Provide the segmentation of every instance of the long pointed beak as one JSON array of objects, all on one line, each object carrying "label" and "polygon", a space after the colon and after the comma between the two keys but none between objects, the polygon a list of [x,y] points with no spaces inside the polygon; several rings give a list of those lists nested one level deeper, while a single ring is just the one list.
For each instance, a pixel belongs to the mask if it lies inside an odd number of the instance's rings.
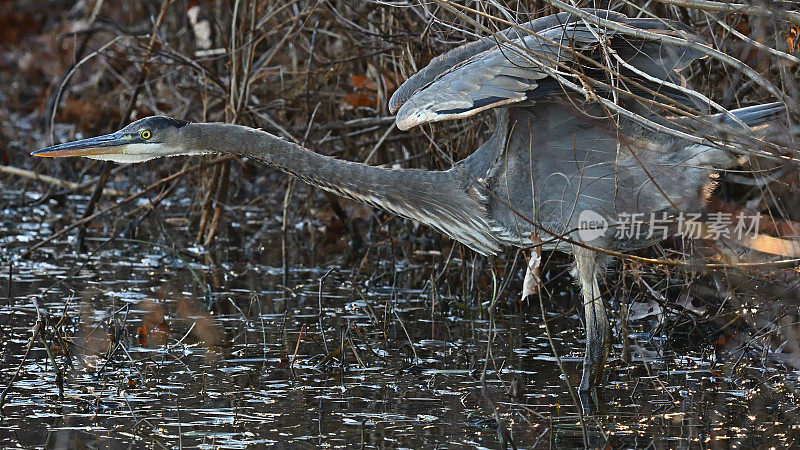
[{"label": "long pointed beak", "polygon": [[122,154],[125,145],[131,143],[131,136],[117,132],[109,134],[67,143],[52,146],[32,152],[31,155],[42,157],[74,157],[78,156],[89,157],[99,155]]}]

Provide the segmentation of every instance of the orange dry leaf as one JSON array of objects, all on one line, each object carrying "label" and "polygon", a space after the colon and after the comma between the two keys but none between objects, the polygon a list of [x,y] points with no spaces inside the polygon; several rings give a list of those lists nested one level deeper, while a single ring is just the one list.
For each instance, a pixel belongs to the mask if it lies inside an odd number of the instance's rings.
[{"label": "orange dry leaf", "polygon": [[376,83],[368,78],[364,75],[354,75],[350,80],[355,89],[355,92],[348,94],[343,100],[343,107],[356,109],[360,107],[371,107],[376,106],[377,99],[376,97],[377,87]]},{"label": "orange dry leaf", "polygon": [[351,78],[351,82],[356,89],[364,89],[373,91],[377,91],[377,87],[376,83],[371,80],[363,75],[357,75],[352,77]]},{"label": "orange dry leaf", "polygon": [[792,26],[789,31],[786,40],[788,48],[789,53],[795,53],[796,48],[796,44],[798,44],[798,35],[800,35],[800,29],[796,26]]},{"label": "orange dry leaf", "polygon": [[148,331],[147,329],[144,325],[137,328],[136,336],[137,342],[140,347],[144,347],[147,345]]},{"label": "orange dry leaf", "polygon": [[346,95],[343,101],[347,104],[353,108],[374,106],[375,100],[374,96],[369,96],[363,93],[356,92]]}]

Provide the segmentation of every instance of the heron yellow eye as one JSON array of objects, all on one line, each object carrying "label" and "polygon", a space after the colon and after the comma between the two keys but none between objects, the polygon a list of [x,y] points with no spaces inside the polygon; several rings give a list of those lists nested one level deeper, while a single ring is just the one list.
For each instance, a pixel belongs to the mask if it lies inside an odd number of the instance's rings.
[{"label": "heron yellow eye", "polygon": [[151,136],[151,132],[148,130],[142,130],[140,133],[141,138],[146,140],[150,138]]}]

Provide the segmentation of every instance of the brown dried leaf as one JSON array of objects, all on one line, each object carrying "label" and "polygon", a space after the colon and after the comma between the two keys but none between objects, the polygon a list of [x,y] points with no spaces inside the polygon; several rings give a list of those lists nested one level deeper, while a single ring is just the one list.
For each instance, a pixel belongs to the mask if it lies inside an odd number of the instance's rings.
[{"label": "brown dried leaf", "polygon": [[796,26],[792,26],[789,31],[786,38],[787,45],[789,54],[793,54],[797,49],[798,45],[798,35],[800,35],[800,29]]},{"label": "brown dried leaf", "polygon": [[353,108],[374,106],[376,102],[375,96],[370,96],[364,93],[357,92],[346,95],[343,100],[344,104],[348,106]]},{"label": "brown dried leaf", "polygon": [[356,89],[364,89],[372,91],[377,91],[377,87],[376,83],[368,78],[364,75],[357,75],[351,77],[351,82]]},{"label": "brown dried leaf", "polygon": [[148,331],[146,326],[143,325],[139,327],[138,326],[137,331],[135,336],[137,341],[137,342],[140,347],[145,347],[147,344],[148,335]]}]

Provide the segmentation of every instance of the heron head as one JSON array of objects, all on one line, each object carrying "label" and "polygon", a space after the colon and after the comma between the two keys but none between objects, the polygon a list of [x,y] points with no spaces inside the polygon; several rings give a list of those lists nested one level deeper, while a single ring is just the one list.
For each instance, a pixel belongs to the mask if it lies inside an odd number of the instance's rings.
[{"label": "heron head", "polygon": [[160,157],[178,155],[183,153],[181,142],[182,129],[188,122],[163,116],[151,116],[134,122],[114,133],[57,145],[35,151],[31,155],[43,157],[66,157],[81,156],[93,159],[120,162],[141,162]]}]

